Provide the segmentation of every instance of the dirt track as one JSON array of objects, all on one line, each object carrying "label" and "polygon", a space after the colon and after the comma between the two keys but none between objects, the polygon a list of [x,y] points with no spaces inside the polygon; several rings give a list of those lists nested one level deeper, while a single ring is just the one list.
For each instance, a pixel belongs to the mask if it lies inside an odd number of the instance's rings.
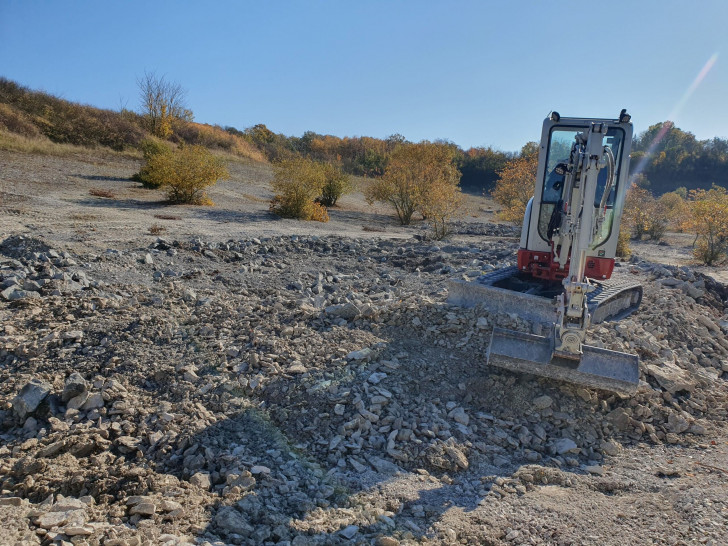
[{"label": "dirt track", "polygon": [[[728,349],[725,287],[700,274],[706,269],[689,266],[688,242],[676,235],[668,247],[638,244],[637,255],[651,260],[622,265],[617,274],[642,280],[646,297],[639,312],[623,322],[595,327],[590,342],[640,354],[643,386],[631,399],[488,369],[483,360],[493,325],[527,330],[522,320],[447,306],[447,281],[510,263],[517,247],[511,231],[492,224],[486,201],[476,199],[453,239],[442,244],[424,240],[422,227],[399,228],[384,208],[370,209],[358,194],[344,199],[328,225],[279,220],[267,213],[268,167],[231,165],[232,179],[212,189],[213,208],[164,206],[161,193],[144,190],[128,180],[139,164],[126,160],[38,158],[5,153],[0,156],[0,279],[37,295],[0,303],[0,486],[0,543],[72,541],[77,544],[199,543],[276,544],[655,544],[728,543]],[[32,411],[24,412],[33,391],[46,393]],[[89,189],[112,191],[114,199],[89,196]],[[662,255],[668,267],[653,263]]]}]

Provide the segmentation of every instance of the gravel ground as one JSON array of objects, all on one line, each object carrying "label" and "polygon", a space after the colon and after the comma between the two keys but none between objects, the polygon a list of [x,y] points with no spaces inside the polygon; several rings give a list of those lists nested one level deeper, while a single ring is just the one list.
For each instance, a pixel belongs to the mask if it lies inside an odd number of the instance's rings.
[{"label": "gravel ground", "polygon": [[[0,544],[153,544],[728,544],[728,315],[728,292],[720,273],[689,265],[689,249],[678,236],[667,248],[640,243],[636,259],[619,267],[615,275],[639,279],[646,290],[641,310],[621,322],[598,324],[590,334],[590,343],[640,355],[642,387],[630,398],[488,368],[484,357],[493,326],[529,330],[516,314],[501,315],[447,305],[447,283],[512,263],[517,245],[513,230],[493,223],[488,203],[477,199],[449,242],[430,242],[423,227],[397,228],[387,210],[367,207],[360,194],[346,197],[328,225],[283,221],[267,214],[269,168],[233,164],[231,179],[213,188],[214,208],[164,206],[161,193],[144,191],[127,179],[138,167],[137,162],[88,156],[61,159],[0,153],[0,501]],[[112,199],[91,196],[89,189],[112,191]]]}]

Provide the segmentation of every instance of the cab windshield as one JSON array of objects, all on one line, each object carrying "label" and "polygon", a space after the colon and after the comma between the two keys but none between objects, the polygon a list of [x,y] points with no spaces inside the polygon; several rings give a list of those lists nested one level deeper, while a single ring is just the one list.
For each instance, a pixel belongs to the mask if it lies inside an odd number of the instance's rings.
[{"label": "cab windshield", "polygon": [[[564,188],[565,175],[557,173],[555,169],[559,163],[568,163],[572,147],[578,133],[586,131],[587,127],[555,127],[551,130],[542,190],[541,210],[539,217],[538,228],[539,234],[544,240],[548,240],[547,233],[549,222],[554,209],[562,198],[562,192]],[[618,127],[610,127],[603,143],[611,148],[615,159],[615,181],[607,200],[607,217],[602,227],[602,232],[597,237],[593,246],[597,246],[607,239],[611,230],[613,214],[612,210],[618,189],[619,171],[623,146],[624,130]],[[595,197],[594,206],[599,207],[606,186],[608,173],[606,168],[602,168],[599,173]]]}]

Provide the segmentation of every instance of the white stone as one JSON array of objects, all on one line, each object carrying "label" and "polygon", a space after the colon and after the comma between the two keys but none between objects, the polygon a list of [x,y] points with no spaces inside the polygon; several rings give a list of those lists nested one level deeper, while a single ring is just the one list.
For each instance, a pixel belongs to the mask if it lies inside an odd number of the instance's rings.
[{"label": "white stone", "polygon": [[547,395],[543,395],[534,399],[533,402],[534,407],[539,410],[549,408],[553,402],[552,398]]},{"label": "white stone", "polygon": [[190,477],[189,482],[192,484],[207,490],[209,490],[211,486],[211,481],[210,474],[206,472],[199,472]]},{"label": "white stone", "polygon": [[558,455],[562,455],[567,453],[578,452],[579,448],[573,440],[569,438],[562,438],[553,443],[553,449]]},{"label": "white stone", "polygon": [[354,536],[358,533],[359,529],[359,527],[355,525],[350,525],[343,529],[340,533],[340,535],[349,540],[353,539]]}]

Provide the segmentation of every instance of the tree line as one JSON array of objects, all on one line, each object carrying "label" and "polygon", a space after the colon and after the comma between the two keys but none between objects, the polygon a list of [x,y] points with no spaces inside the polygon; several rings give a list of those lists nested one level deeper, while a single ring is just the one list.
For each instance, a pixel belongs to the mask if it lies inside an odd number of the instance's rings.
[{"label": "tree line", "polygon": [[[728,140],[717,137],[707,140],[699,140],[691,133],[682,130],[669,121],[651,126],[634,138],[630,172],[639,174],[638,185],[649,188],[656,196],[683,187],[689,189],[709,189],[714,184],[728,188]],[[263,124],[258,124],[243,130],[225,126],[227,132],[245,139],[258,149],[271,161],[299,156],[335,164],[348,174],[370,177],[378,177],[383,175],[395,149],[408,141],[403,135],[395,134],[383,139],[371,137],[340,137],[308,131],[299,137],[275,133]],[[438,144],[446,145],[452,149],[454,161],[460,173],[460,186],[463,192],[478,194],[491,192],[495,187],[500,171],[512,160],[520,156],[522,152],[509,152],[490,147],[473,147],[464,149],[447,140],[436,140]]]},{"label": "tree line", "polygon": [[[53,142],[89,146],[105,146],[117,150],[139,148],[139,143],[150,134],[176,144],[193,144],[256,160],[276,161],[297,156],[333,164],[348,174],[375,178],[383,175],[397,147],[408,142],[402,134],[394,134],[382,139],[368,136],[341,137],[308,131],[300,136],[289,136],[275,132],[262,123],[241,130],[234,127],[195,123],[193,113],[187,106],[185,90],[179,85],[153,73],[144,73],[138,80],[140,108],[135,111],[123,107],[117,112],[70,102],[39,91],[33,91],[7,79],[0,78],[0,129],[29,138],[44,137]],[[709,189],[714,184],[728,188],[728,139],[718,138],[698,140],[692,133],[682,130],[669,120],[652,126],[634,138],[631,171],[639,174],[638,184],[658,196],[683,186],[687,189]],[[460,188],[467,193],[479,194],[492,191],[504,165],[521,154],[490,147],[463,148],[447,140],[434,141],[451,149],[454,162],[460,173]]]}]

